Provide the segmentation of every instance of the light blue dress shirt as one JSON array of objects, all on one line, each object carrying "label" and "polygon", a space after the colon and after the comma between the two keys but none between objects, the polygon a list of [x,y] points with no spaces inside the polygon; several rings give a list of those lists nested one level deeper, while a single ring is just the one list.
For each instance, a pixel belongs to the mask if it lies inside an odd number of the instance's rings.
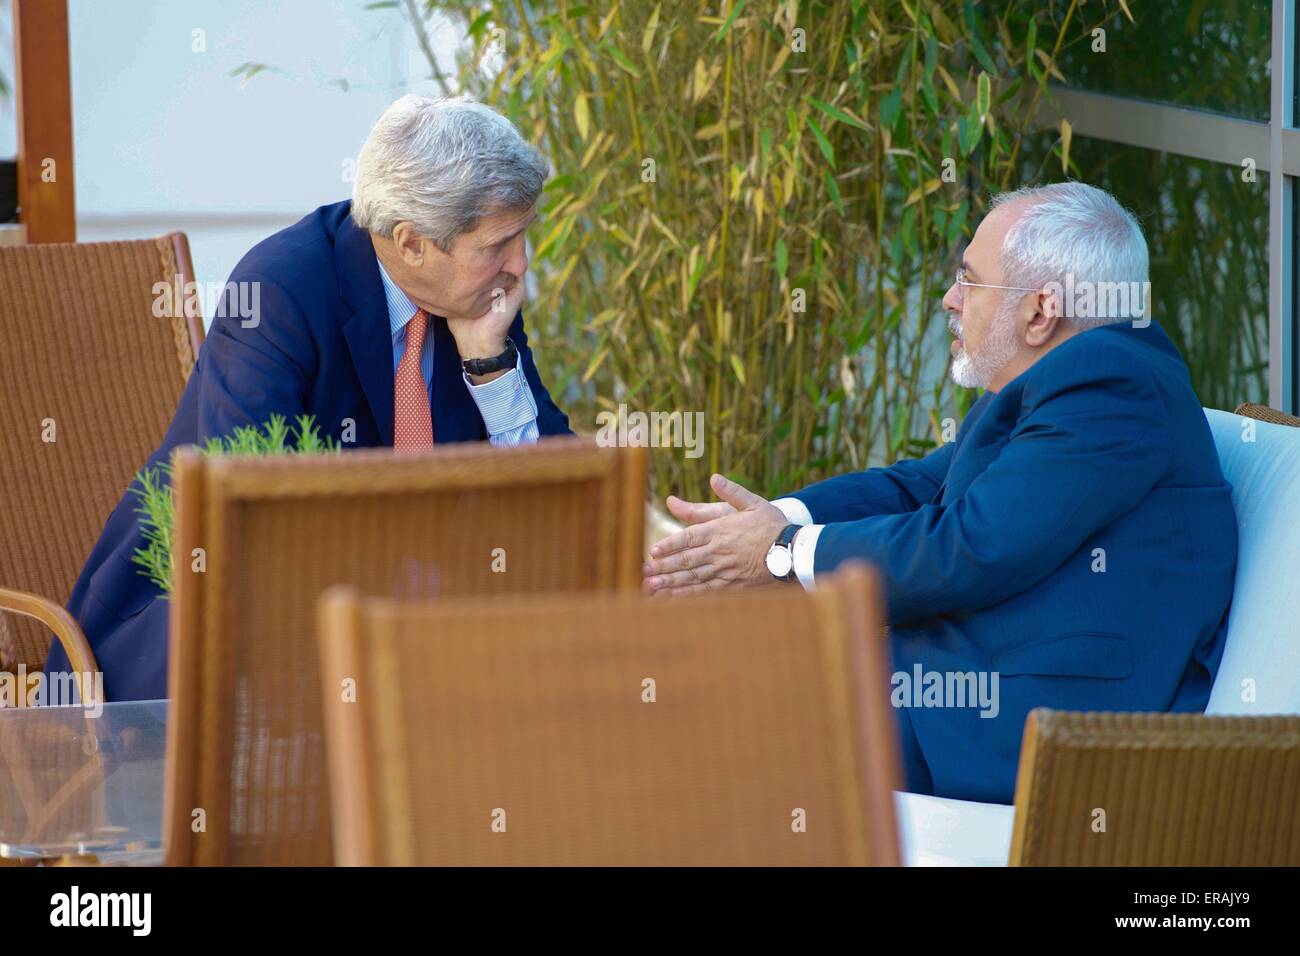
[{"label": "light blue dress shirt", "polygon": [[[489,434],[489,442],[495,447],[509,447],[537,441],[539,434],[536,420],[538,413],[535,399],[521,368],[521,362],[517,362],[516,367],[490,382],[476,386],[461,372],[467,388],[476,404]],[[394,375],[406,348],[406,326],[419,308],[393,281],[384,268],[377,260],[386,298],[392,337]],[[433,365],[434,335],[427,334],[420,354],[420,367],[427,391],[431,388]]]}]

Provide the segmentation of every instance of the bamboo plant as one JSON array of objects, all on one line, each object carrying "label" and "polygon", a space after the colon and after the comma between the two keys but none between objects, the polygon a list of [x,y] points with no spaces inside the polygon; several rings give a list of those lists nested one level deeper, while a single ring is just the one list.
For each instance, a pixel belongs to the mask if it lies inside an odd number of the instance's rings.
[{"label": "bamboo plant", "polygon": [[[945,318],[940,305],[955,259],[992,191],[1017,180],[1026,160],[1017,153],[1061,48],[1081,24],[1077,3],[981,5],[936,0],[680,3],[496,1],[429,5],[461,19],[470,43],[458,66],[457,85],[504,110],[551,157],[556,173],[546,187],[534,253],[539,288],[529,316],[547,369],[579,426],[619,407],[704,413],[706,443],[698,460],[666,448],[654,453],[656,492],[704,496],[709,472],[723,470],[762,493],[776,494],[836,472],[927,452],[974,398],[947,380]],[[1065,163],[1068,137],[1056,134],[1052,147]]]}]

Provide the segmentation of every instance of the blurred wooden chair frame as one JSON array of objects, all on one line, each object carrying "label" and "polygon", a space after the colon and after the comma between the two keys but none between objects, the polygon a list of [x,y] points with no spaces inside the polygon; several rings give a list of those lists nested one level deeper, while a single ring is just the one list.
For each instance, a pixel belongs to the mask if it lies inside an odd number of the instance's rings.
[{"label": "blurred wooden chair frame", "polygon": [[[795,587],[667,600],[640,595],[511,597],[486,608],[467,600],[416,602],[360,598],[350,589],[332,589],[320,601],[322,660],[337,859],[351,865],[898,865],[899,853],[892,798],[900,776],[894,719],[889,706],[880,585],[875,573],[854,564],[826,577],[812,594]],[[337,693],[344,680],[353,680],[354,697]]]},{"label": "blurred wooden chair frame", "polygon": [[[640,588],[647,473],[645,448],[599,448],[591,441],[565,437],[511,450],[475,443],[446,446],[420,455],[370,449],[342,454],[265,458],[207,457],[188,450],[175,457],[177,507],[175,588],[171,612],[170,697],[164,835],[168,863],[184,865],[329,865],[333,860],[314,604],[326,586],[349,583],[365,594],[410,597],[472,596],[485,617],[506,594],[543,591],[601,591]],[[199,574],[190,556],[201,555],[204,565]]]}]

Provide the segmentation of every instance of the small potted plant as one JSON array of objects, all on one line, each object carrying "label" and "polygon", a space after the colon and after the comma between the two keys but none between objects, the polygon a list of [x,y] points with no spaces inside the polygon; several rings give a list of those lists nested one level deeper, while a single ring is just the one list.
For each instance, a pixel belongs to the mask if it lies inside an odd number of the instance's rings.
[{"label": "small potted plant", "polygon": [[[135,550],[132,560],[141,573],[161,589],[164,597],[171,597],[175,516],[175,496],[172,484],[172,466],[169,462],[141,470],[130,490],[139,498],[137,512],[146,546]],[[329,437],[322,438],[312,416],[303,414],[296,418],[296,427],[290,427],[283,415],[271,415],[262,427],[238,426],[229,437],[211,437],[201,451],[207,455],[268,455],[333,453],[339,451],[339,444]]]}]

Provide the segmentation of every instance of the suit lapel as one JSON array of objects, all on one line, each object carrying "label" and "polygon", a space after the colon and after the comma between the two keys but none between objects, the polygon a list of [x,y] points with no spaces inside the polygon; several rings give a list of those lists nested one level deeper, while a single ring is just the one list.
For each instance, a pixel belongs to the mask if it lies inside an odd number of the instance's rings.
[{"label": "suit lapel", "polygon": [[940,504],[944,501],[949,483],[948,477],[951,473],[953,464],[962,450],[964,442],[972,426],[983,413],[991,401],[995,393],[985,391],[971,407],[966,415],[955,439],[953,455],[949,462],[949,467],[944,479],[937,492],[931,500],[931,504]]},{"label": "suit lapel", "polygon": [[393,413],[394,381],[392,339],[385,297],[373,248],[368,233],[356,226],[349,215],[340,225],[335,245],[335,256],[341,296],[352,313],[343,323],[342,331],[372,414],[384,445],[392,446],[394,429]]}]

